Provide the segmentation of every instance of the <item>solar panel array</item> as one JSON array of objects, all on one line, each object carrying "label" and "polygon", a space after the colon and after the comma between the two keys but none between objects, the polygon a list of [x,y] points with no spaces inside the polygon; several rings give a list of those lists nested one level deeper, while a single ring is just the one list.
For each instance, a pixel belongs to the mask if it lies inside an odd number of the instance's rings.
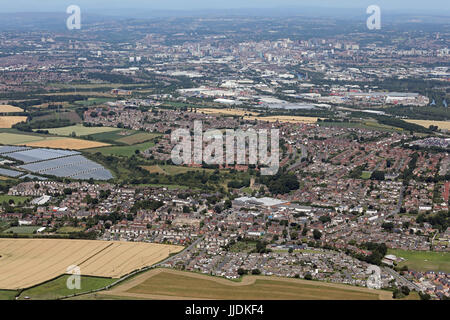
[{"label": "solar panel array", "polygon": [[[111,173],[101,165],[82,156],[80,152],[67,150],[39,148],[33,149],[24,147],[8,146],[0,146],[0,154],[13,159],[24,162],[18,168],[26,170],[36,174],[50,175],[60,177],[64,177],[76,179],[81,179],[108,180],[113,178]],[[22,172],[5,169],[0,168],[0,175],[15,177],[22,175]],[[31,174],[30,177],[36,177]]]},{"label": "solar panel array", "polygon": [[19,176],[23,174],[23,172],[1,168],[0,169],[0,175],[3,176],[11,177],[15,177]]},{"label": "solar panel array", "polygon": [[16,160],[21,161],[25,163],[31,163],[46,160],[58,158],[67,156],[80,154],[79,152],[66,150],[48,149],[40,148],[38,149],[33,149],[8,153],[7,156]]},{"label": "solar panel array", "polygon": [[26,178],[33,179],[44,180],[42,181],[48,180],[47,178],[38,176],[31,174],[27,174],[25,175],[20,177],[20,179],[24,179]]},{"label": "solar panel array", "polygon": [[[6,154],[13,152],[26,150],[31,149],[27,147],[11,146],[0,146],[0,154]],[[5,155],[7,156],[9,155]]]}]

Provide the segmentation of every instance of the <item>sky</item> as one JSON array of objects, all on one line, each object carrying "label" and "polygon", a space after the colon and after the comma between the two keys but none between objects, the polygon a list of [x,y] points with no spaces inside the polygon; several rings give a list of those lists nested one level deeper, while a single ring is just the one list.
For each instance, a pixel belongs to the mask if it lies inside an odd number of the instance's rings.
[{"label": "sky", "polygon": [[0,12],[55,12],[64,11],[71,4],[78,5],[81,9],[90,12],[100,13],[117,12],[121,9],[139,9],[147,11],[156,10],[180,10],[185,11],[198,10],[217,9],[264,8],[295,8],[307,7],[357,9],[365,10],[368,6],[374,4],[379,5],[382,10],[398,13],[436,13],[450,16],[450,0],[403,0],[0,0]]}]

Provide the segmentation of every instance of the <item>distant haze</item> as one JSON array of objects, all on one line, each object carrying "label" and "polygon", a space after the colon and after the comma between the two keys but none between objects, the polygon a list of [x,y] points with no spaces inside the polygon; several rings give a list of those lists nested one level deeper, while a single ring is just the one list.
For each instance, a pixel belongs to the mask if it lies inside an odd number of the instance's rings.
[{"label": "distant haze", "polygon": [[79,6],[87,12],[120,15],[120,14],[129,15],[134,12],[137,14],[147,13],[151,15],[152,10],[172,11],[213,10],[247,9],[252,8],[262,9],[277,8],[289,8],[296,9],[292,12],[300,13],[302,8],[317,8],[329,13],[329,11],[335,8],[341,13],[347,9],[350,15],[360,10],[364,11],[369,5],[376,4],[380,6],[382,11],[399,14],[418,14],[422,13],[427,14],[436,14],[450,16],[450,0],[444,0],[363,0],[243,0],[127,0],[6,0],[2,0],[0,12],[57,12],[64,11],[69,5],[74,4]]}]

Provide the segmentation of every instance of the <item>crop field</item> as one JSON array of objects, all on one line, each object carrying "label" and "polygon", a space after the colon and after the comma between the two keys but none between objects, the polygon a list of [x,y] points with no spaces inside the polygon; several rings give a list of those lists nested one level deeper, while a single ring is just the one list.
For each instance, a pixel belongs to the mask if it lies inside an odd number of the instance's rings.
[{"label": "crop field", "polygon": [[32,300],[53,300],[58,299],[62,297],[80,293],[87,292],[94,290],[103,288],[111,284],[118,279],[97,277],[93,277],[81,276],[80,283],[80,289],[71,289],[67,288],[67,281],[70,275],[64,275],[55,279],[37,286],[22,291],[19,297],[19,301],[26,298]]},{"label": "crop field", "polygon": [[118,139],[117,141],[123,143],[130,145],[132,145],[145,142],[153,139],[159,136],[160,136],[160,134],[154,133],[140,132],[135,134]]},{"label": "crop field", "polygon": [[79,139],[67,138],[57,138],[55,139],[48,139],[44,140],[25,143],[26,146],[30,146],[35,147],[65,149],[78,150],[108,146],[111,144],[99,142]]},{"label": "crop field", "polygon": [[21,122],[25,122],[27,119],[27,117],[25,116],[0,116],[0,128],[10,128],[14,125]]},{"label": "crop field", "polygon": [[450,130],[450,121],[439,121],[421,120],[404,120],[407,122],[417,124],[422,126],[426,128],[429,128],[430,125],[437,126],[438,126],[439,129],[443,129]]},{"label": "crop field", "polygon": [[321,126],[326,127],[355,128],[358,128],[370,130],[374,130],[386,132],[398,132],[403,130],[400,128],[384,125],[378,123],[374,121],[367,121],[365,122],[321,122],[317,123]]},{"label": "crop field", "polygon": [[84,150],[87,152],[91,153],[95,153],[99,152],[103,154],[104,155],[113,155],[129,157],[133,155],[133,153],[134,155],[136,150],[143,151],[148,149],[154,146],[154,142],[150,141],[140,144],[139,144],[128,146],[115,146],[99,148],[95,148]]},{"label": "crop field", "polygon": [[87,100],[77,101],[74,103],[79,104],[85,106],[89,106],[101,104],[105,103],[109,101],[111,101],[111,99],[107,98],[88,98]]},{"label": "crop field", "polygon": [[59,120],[68,120],[72,122],[73,123],[80,123],[83,121],[82,120],[78,114],[74,111],[67,111],[63,112],[56,112],[41,116],[33,118],[32,122],[36,121],[49,120],[54,120],[52,119]]},{"label": "crop field", "polygon": [[221,109],[209,108],[198,108],[197,111],[199,113],[211,114],[226,115],[235,116],[233,115],[240,116],[257,116],[260,114],[258,113],[240,109],[225,108]]},{"label": "crop field", "polygon": [[107,127],[85,127],[82,125],[73,125],[75,126],[71,126],[58,128],[45,129],[51,134],[63,136],[69,136],[73,133],[75,133],[77,137],[78,136],[86,136],[88,135],[102,133],[107,132],[118,131],[118,129],[117,128]]},{"label": "crop field", "polygon": [[177,246],[136,242],[114,242],[90,240],[31,239],[0,239],[0,289],[14,290],[28,288],[56,278],[66,273],[69,266],[76,265],[80,267],[81,275],[99,277],[118,278],[135,270],[152,265],[166,258],[171,254],[181,251],[183,247]]},{"label": "crop field", "polygon": [[300,300],[305,299],[322,300],[331,299],[354,300],[368,300],[391,299],[392,293],[388,291],[376,290],[360,287],[315,281],[310,281],[299,279],[258,276],[245,276],[241,282],[232,281],[222,278],[199,274],[168,269],[153,269],[138,276],[108,291],[101,292],[102,295],[106,295],[154,299],[209,299],[220,300],[224,299],[237,300],[268,300],[272,299],[287,300]]},{"label": "crop field", "polygon": [[3,132],[4,133],[0,133],[0,142],[1,144],[10,145],[25,145],[29,143],[40,141],[59,139],[55,137],[45,137],[37,135],[20,134]]},{"label": "crop field", "polygon": [[269,116],[265,117],[261,116],[244,116],[244,120],[255,120],[272,122],[276,122],[299,123],[317,123],[317,117],[295,116]]},{"label": "crop field", "polygon": [[14,106],[8,105],[0,105],[0,113],[6,113],[23,112],[24,110],[22,108]]},{"label": "crop field", "polygon": [[424,272],[427,271],[443,271],[449,273],[450,271],[450,252],[409,251],[396,249],[389,249],[387,253],[392,254],[407,260],[400,263],[399,264],[400,267],[406,265],[411,270]]}]

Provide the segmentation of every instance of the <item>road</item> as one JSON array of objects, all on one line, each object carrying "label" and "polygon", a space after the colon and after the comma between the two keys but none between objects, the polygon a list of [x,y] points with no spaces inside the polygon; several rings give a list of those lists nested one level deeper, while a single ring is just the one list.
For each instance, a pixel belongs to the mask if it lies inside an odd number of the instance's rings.
[{"label": "road", "polygon": [[399,285],[403,286],[407,286],[408,288],[412,290],[417,290],[415,291],[420,292],[422,291],[420,287],[408,280],[399,274],[394,270],[390,268],[386,267],[382,268],[389,274],[392,275]]},{"label": "road", "polygon": [[299,160],[289,167],[288,168],[287,170],[290,171],[295,169],[301,165],[302,163],[302,159],[303,159],[307,158],[308,154],[307,152],[307,148],[303,145],[301,145],[301,155]]},{"label": "road", "polygon": [[203,236],[196,240],[190,245],[185,249],[174,255],[148,268],[154,268],[159,266],[170,261],[175,258],[179,255],[184,253],[185,252],[189,251],[201,241],[204,239],[204,236]]}]

